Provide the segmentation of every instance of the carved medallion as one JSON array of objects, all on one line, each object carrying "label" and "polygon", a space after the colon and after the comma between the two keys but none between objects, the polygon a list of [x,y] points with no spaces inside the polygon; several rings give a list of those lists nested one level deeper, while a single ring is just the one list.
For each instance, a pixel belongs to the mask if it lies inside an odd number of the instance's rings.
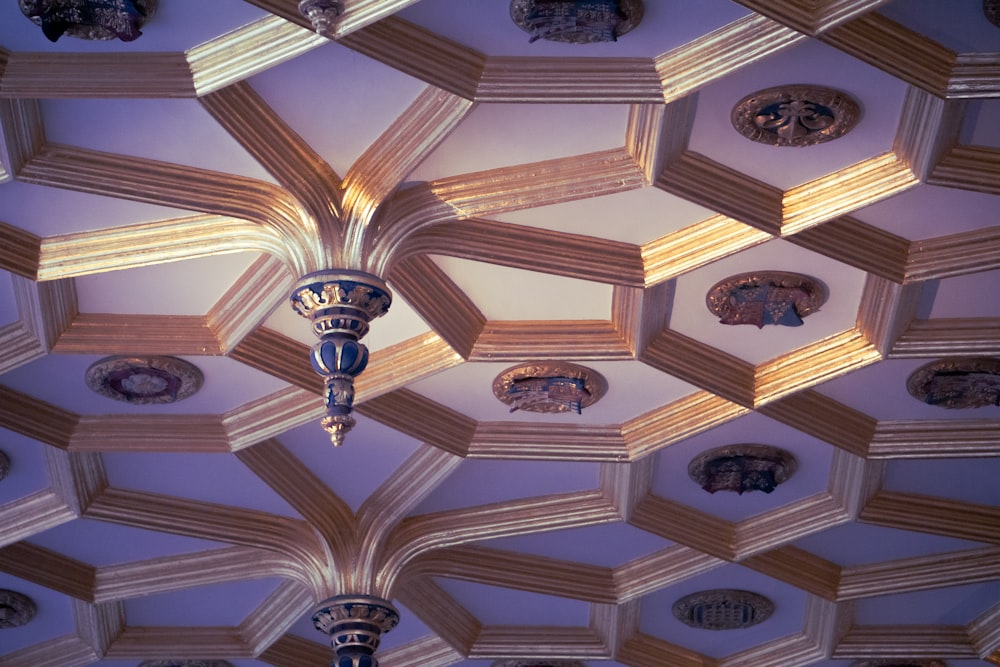
[{"label": "carved medallion", "polygon": [[63,34],[89,40],[102,40],[119,39],[126,42],[135,40],[142,34],[140,29],[155,12],[157,7],[157,0],[18,0],[22,13],[41,28],[47,38],[55,43]]},{"label": "carved medallion", "polygon": [[168,659],[166,660],[149,660],[141,662],[138,667],[233,667],[232,663],[224,660],[197,660],[175,659]]},{"label": "carved medallion", "polygon": [[6,453],[0,450],[0,480],[3,480],[7,475],[9,471],[10,467],[10,460]]},{"label": "carved medallion", "polygon": [[641,0],[511,0],[510,15],[515,24],[530,34],[529,43],[540,39],[572,43],[612,42],[638,25],[643,15],[643,6]]},{"label": "carved medallion", "polygon": [[343,3],[339,0],[300,0],[298,7],[299,12],[309,20],[314,30],[321,35],[326,35],[331,33],[335,25],[335,20],[343,11]]},{"label": "carved medallion", "polygon": [[983,12],[989,21],[998,27],[1000,27],[1000,0],[983,0]]},{"label": "carved medallion", "polygon": [[795,273],[763,271],[731,276],[717,283],[709,291],[706,297],[708,309],[720,318],[720,323],[730,325],[750,324],[760,328],[767,324],[787,326],[801,326],[803,318],[818,310],[828,297],[826,287],[815,278]]},{"label": "carved medallion", "polygon": [[726,491],[735,492],[741,495],[748,491],[762,491],[768,494],[793,474],[797,466],[796,460],[790,453],[775,447],[751,444],[739,444],[712,449],[694,458],[688,466],[688,475],[705,490],[713,494],[718,491]]},{"label": "carved medallion", "polygon": [[89,367],[86,373],[86,382],[89,388],[98,393],[113,399],[133,404],[163,404],[179,401],[195,393],[203,384],[203,376],[200,370],[192,364],[178,358],[162,356],[138,357],[121,357],[104,358]]},{"label": "carved medallion", "polygon": [[861,660],[851,663],[850,667],[947,667],[945,662],[938,660],[931,660],[919,659],[915,660],[905,659],[893,658],[891,659]]},{"label": "carved medallion", "polygon": [[741,99],[732,110],[731,119],[735,128],[746,137],[757,142],[778,146],[808,146],[836,139],[854,127],[860,118],[860,109],[857,103],[845,94],[832,89],[803,85],[791,85],[765,89]]},{"label": "carved medallion", "polygon": [[28,596],[9,590],[0,590],[0,630],[17,627],[27,624],[34,616],[36,609],[34,602]]},{"label": "carved medallion", "polygon": [[955,358],[936,361],[922,366],[911,374],[907,382],[907,390],[915,398],[931,405],[949,409],[977,408],[1000,405],[1000,359],[992,358]]},{"label": "carved medallion", "polygon": [[682,622],[692,627],[710,630],[723,630],[747,628],[760,623],[770,617],[774,609],[773,603],[765,597],[748,591],[729,589],[717,589],[696,593],[686,596],[675,602],[672,609],[675,617]]},{"label": "carved medallion", "polygon": [[510,412],[521,410],[544,413],[574,412],[579,414],[581,410],[599,400],[607,390],[607,380],[597,372],[582,366],[565,362],[533,362],[512,367],[502,372],[493,382],[493,392],[498,399],[510,406]]}]

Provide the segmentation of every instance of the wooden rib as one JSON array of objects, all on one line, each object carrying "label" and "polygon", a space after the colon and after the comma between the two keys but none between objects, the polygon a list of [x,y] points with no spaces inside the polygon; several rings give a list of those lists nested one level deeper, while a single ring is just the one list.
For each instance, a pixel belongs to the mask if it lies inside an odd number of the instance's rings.
[{"label": "wooden rib", "polygon": [[239,633],[255,655],[273,643],[290,629],[300,617],[309,612],[315,601],[314,593],[297,581],[283,581],[267,598],[239,624]]},{"label": "wooden rib", "polygon": [[241,450],[236,453],[237,458],[300,514],[324,539],[333,552],[336,571],[347,570],[354,555],[355,517],[351,508],[304,464],[297,459],[277,441],[272,439]]},{"label": "wooden rib", "polygon": [[659,188],[775,236],[782,233],[783,210],[782,191],[761,181],[756,180],[700,154],[689,151],[665,165],[654,184]]},{"label": "wooden rib", "polygon": [[969,53],[957,55],[950,76],[945,93],[948,98],[996,98],[1000,92],[1000,51],[991,53]]},{"label": "wooden rib", "polygon": [[475,218],[427,227],[413,234],[397,251],[405,255],[420,254],[439,254],[596,282],[642,287],[644,283],[643,260],[636,245],[588,236],[535,228],[514,224]]},{"label": "wooden rib", "polygon": [[77,514],[72,507],[55,493],[47,490],[28,494],[15,501],[0,506],[0,547],[8,546],[77,518]]},{"label": "wooden rib", "polygon": [[899,125],[894,139],[893,150],[921,180],[925,180],[942,155],[959,141],[961,128],[965,118],[965,104],[946,101],[933,94],[911,86],[906,92]]},{"label": "wooden rib", "polygon": [[14,277],[13,284],[17,306],[24,322],[35,321],[34,326],[41,336],[47,349],[51,349],[60,335],[66,330],[79,311],[76,288],[74,280],[60,280],[32,283]]},{"label": "wooden rib", "polygon": [[887,2],[889,0],[846,0],[801,2],[801,0],[738,0],[738,2],[756,12],[797,30],[812,36],[829,29],[833,26],[870,11]]},{"label": "wooden rib", "polygon": [[910,242],[904,238],[894,235],[850,217],[844,216],[812,228],[806,229],[787,238],[789,242],[866,272],[897,283],[903,283]]},{"label": "wooden rib", "polygon": [[868,454],[872,459],[888,459],[905,458],[910,459],[992,457],[1000,456],[1000,424],[995,420],[940,420],[902,421],[879,421],[871,441]]},{"label": "wooden rib", "polygon": [[655,553],[635,559],[614,569],[613,578],[618,601],[622,603],[638,599],[648,594],[668,587],[725,565],[727,561],[707,554],[693,548],[682,545],[673,545]]},{"label": "wooden rib", "polygon": [[838,660],[855,659],[867,659],[912,658],[916,656],[932,656],[938,659],[979,659],[963,626],[917,626],[879,625],[875,626],[853,626],[836,646],[831,657]]},{"label": "wooden rib", "polygon": [[865,281],[857,318],[857,327],[860,332],[874,347],[882,357],[886,357],[894,343],[902,332],[916,316],[923,290],[921,285],[901,285],[873,275],[867,275]]},{"label": "wooden rib", "polygon": [[317,227],[294,198],[280,187],[255,179],[186,166],[72,147],[49,144],[22,168],[18,177],[25,182],[161,205],[183,208],[252,221],[280,236],[285,256],[300,276],[315,270],[322,262],[323,252]]},{"label": "wooden rib", "polygon": [[600,640],[607,648],[610,655],[616,656],[625,640],[633,636],[638,632],[641,606],[638,600],[623,604],[592,604],[590,610],[589,627],[596,632]]},{"label": "wooden rib", "polygon": [[121,634],[126,626],[124,605],[120,603],[92,604],[76,600],[72,600],[77,635],[93,648],[98,655],[104,655],[110,646]]},{"label": "wooden rib", "polygon": [[25,541],[22,541],[0,548],[0,570],[8,574],[80,600],[91,602],[95,600],[96,574],[95,568],[84,563]]},{"label": "wooden rib", "polygon": [[252,401],[222,415],[221,423],[231,450],[237,451],[310,422],[318,422],[326,412],[322,400],[317,400],[316,392],[290,387]]},{"label": "wooden rib", "polygon": [[907,493],[880,491],[862,510],[859,521],[887,527],[942,535],[990,544],[1000,544],[1000,509],[993,507],[954,500]]},{"label": "wooden rib", "polygon": [[956,146],[949,151],[935,166],[927,180],[927,184],[957,188],[996,195],[1000,193],[1000,149],[981,146]]},{"label": "wooden rib", "polygon": [[229,352],[228,357],[278,378],[300,389],[322,395],[323,381],[314,371],[309,360],[310,351],[308,346],[273,330],[262,327],[249,333]]},{"label": "wooden rib", "polygon": [[340,38],[339,42],[355,51],[375,59],[397,70],[452,93],[473,100],[485,63],[485,56],[456,42],[442,38],[428,30],[394,17],[389,17],[374,24]]},{"label": "wooden rib", "polygon": [[324,44],[328,41],[311,31],[284,19],[272,16],[264,18],[224,34],[192,48],[185,52],[185,57],[189,65],[195,90],[201,95],[216,91],[268,69]]},{"label": "wooden rib", "polygon": [[706,391],[692,394],[632,419],[623,424],[621,430],[631,461],[639,460],[658,450],[725,423],[750,412],[750,408],[735,403]]},{"label": "wooden rib", "polygon": [[196,659],[200,660],[217,659],[250,659],[254,657],[251,650],[236,628],[220,627],[128,627],[110,647],[105,658],[111,660],[144,659],[151,655],[169,655],[174,659]]},{"label": "wooden rib", "polygon": [[502,361],[510,362],[531,359],[591,361],[600,360],[631,360],[635,354],[614,325],[609,321],[587,320],[568,321],[491,321],[486,323],[468,356],[469,361],[497,362]]},{"label": "wooden rib", "polygon": [[1000,645],[1000,604],[994,604],[992,607],[983,612],[965,627],[978,654],[988,660],[985,656],[996,656]]},{"label": "wooden rib", "polygon": [[855,330],[849,330],[831,336],[776,359],[757,366],[755,376],[755,405],[759,406],[822,383],[881,360],[882,356],[868,338]]},{"label": "wooden rib", "polygon": [[631,525],[664,538],[698,550],[705,554],[722,560],[731,561],[736,558],[735,541],[735,525],[727,521],[673,501],[650,495],[643,499],[634,510],[630,521]]},{"label": "wooden rib", "polygon": [[411,257],[393,265],[392,271],[388,277],[392,287],[431,327],[460,357],[467,358],[486,323],[486,318],[464,292],[429,257]]},{"label": "wooden rib", "polygon": [[[629,352],[629,358],[635,358],[641,346],[645,345],[644,329],[646,321],[643,315],[646,303],[645,296],[646,289],[631,288],[623,286],[615,286],[612,292],[611,315],[611,323]],[[652,313],[650,317],[656,317],[656,313]]]},{"label": "wooden rib", "polygon": [[125,600],[150,595],[255,578],[267,578],[278,577],[295,579],[307,584],[311,583],[303,576],[301,567],[279,554],[251,547],[230,547],[189,554],[151,559],[97,568],[93,596],[96,603]]},{"label": "wooden rib", "polygon": [[437,550],[420,556],[407,566],[403,576],[444,577],[483,584],[597,603],[613,604],[617,601],[612,573],[609,568],[562,560],[475,546],[463,546]]},{"label": "wooden rib", "polygon": [[81,416],[68,444],[68,449],[72,451],[154,451],[215,453],[226,453],[230,451],[228,438],[218,417],[210,415],[111,415]]},{"label": "wooden rib", "polygon": [[66,635],[40,642],[10,653],[6,653],[3,657],[3,667],[38,667],[42,665],[85,665],[101,659],[100,655],[78,635]]},{"label": "wooden rib", "polygon": [[821,40],[902,80],[941,97],[945,95],[950,79],[955,56],[953,52],[931,39],[907,28],[876,12],[871,12],[824,33],[820,36]]},{"label": "wooden rib", "polygon": [[[646,286],[656,285],[739,251],[748,249],[772,239],[772,234],[722,215],[718,215],[642,245],[641,252]],[[793,242],[801,235],[790,237]]]},{"label": "wooden rib", "polygon": [[380,663],[390,667],[445,667],[461,662],[464,656],[441,638],[436,636],[427,636],[407,643],[392,649],[381,651],[379,657]]},{"label": "wooden rib", "polygon": [[272,256],[261,256],[250,266],[212,307],[206,316],[206,321],[218,341],[222,352],[228,352],[243,338],[260,325],[269,315],[273,304],[280,301],[290,292],[293,278],[284,263]]},{"label": "wooden rib", "polygon": [[27,364],[46,355],[48,351],[43,341],[30,322],[22,316],[18,321],[0,327],[0,374],[5,373],[19,367]]},{"label": "wooden rib", "polygon": [[356,401],[362,403],[394,391],[434,374],[461,364],[464,360],[448,343],[433,332],[429,332],[372,353],[370,363],[364,374],[356,379]]},{"label": "wooden rib", "polygon": [[639,355],[639,360],[659,370],[713,393],[722,398],[745,407],[752,407],[755,401],[754,380],[754,369],[752,365],[736,357],[674,331],[666,330],[655,337]]},{"label": "wooden rib", "polygon": [[630,457],[620,430],[617,426],[565,425],[505,422],[479,422],[468,451],[468,458],[491,458],[537,460],[594,461],[621,461]]},{"label": "wooden rib", "polygon": [[668,103],[684,97],[741,68],[803,41],[807,38],[793,29],[761,15],[751,14],[654,58],[654,64],[662,83],[664,100]]},{"label": "wooden rib", "polygon": [[355,408],[360,414],[424,442],[456,455],[465,456],[475,431],[476,421],[407,389],[400,389],[389,394],[369,400]]},{"label": "wooden rib", "polygon": [[54,352],[72,354],[109,354],[208,355],[221,353],[219,342],[203,316],[158,315],[78,314],[72,321],[67,329],[61,333],[53,348]]},{"label": "wooden rib", "polygon": [[35,440],[64,449],[68,446],[79,419],[77,415],[4,386],[0,386],[0,426]]},{"label": "wooden rib", "polygon": [[405,605],[434,633],[461,655],[466,656],[482,630],[480,622],[467,610],[439,586],[429,578],[412,577],[401,582],[395,596]]},{"label": "wooden rib", "polygon": [[844,567],[836,594],[839,600],[847,600],[897,594],[991,581],[1000,578],[1000,551],[995,546],[972,550],[904,559],[882,563]]},{"label": "wooden rib", "polygon": [[941,318],[937,319],[913,321],[896,340],[889,354],[890,358],[920,358],[960,354],[967,355],[1000,356],[1000,318]]},{"label": "wooden rib", "polygon": [[623,644],[615,660],[632,667],[663,667],[667,665],[674,667],[717,667],[718,662],[714,659],[702,655],[696,652],[651,636],[642,633],[627,639]]},{"label": "wooden rib", "polygon": [[[257,659],[275,666],[288,665],[321,665],[330,660],[332,650],[328,644],[310,641],[289,633],[282,636],[260,653]],[[317,632],[317,640],[321,634]]]},{"label": "wooden rib", "polygon": [[196,94],[188,64],[183,55],[178,53],[133,53],[126,59],[115,53],[86,53],[23,52],[10,54],[3,74],[1,95],[5,97],[42,98],[191,98]]},{"label": "wooden rib", "polygon": [[867,456],[869,444],[874,436],[878,421],[865,414],[850,408],[813,390],[807,390],[760,407],[759,412],[766,416],[833,445],[849,453],[863,457]]},{"label": "wooden rib", "polygon": [[263,167],[289,192],[308,209],[317,222],[323,243],[332,244],[339,242],[341,202],[340,179],[329,164],[311,147],[246,83],[237,83],[199,98],[201,104],[222,127]]},{"label": "wooden rib", "polygon": [[0,221],[0,269],[25,278],[33,280],[37,279],[41,249],[42,239],[28,232],[7,224]]},{"label": "wooden rib", "polygon": [[842,501],[828,493],[820,493],[788,504],[760,516],[742,521],[736,525],[734,543],[736,547],[737,556],[741,559],[774,548],[787,545],[798,539],[851,521],[852,516]]},{"label": "wooden rib", "polygon": [[665,127],[666,107],[661,104],[634,104],[630,106],[625,135],[625,148],[635,161],[642,169],[645,179],[651,184],[659,170],[659,163],[661,138]]},{"label": "wooden rib", "polygon": [[827,600],[838,602],[842,569],[836,564],[794,546],[786,545],[742,560],[740,564],[748,568]]},{"label": "wooden rib", "polygon": [[810,665],[828,656],[841,631],[841,614],[837,604],[809,595],[806,600],[802,633],[789,635],[731,655],[720,661],[719,667],[732,667],[749,664],[762,667],[786,667]]},{"label": "wooden rib", "polygon": [[607,463],[602,463],[600,467],[599,480],[599,488],[601,492],[616,508],[624,521],[629,521],[634,510],[640,501],[650,493],[654,472],[655,462],[651,456],[635,461]]},{"label": "wooden rib", "polygon": [[518,657],[534,659],[543,659],[547,657],[586,660],[607,660],[612,657],[601,639],[592,629],[557,626],[484,626],[468,654],[470,660],[481,659]]},{"label": "wooden rib", "polygon": [[645,58],[556,58],[490,57],[485,63],[476,93],[476,101],[495,103],[603,103],[662,104],[664,99],[660,77],[652,62]]},{"label": "wooden rib", "polygon": [[59,499],[66,503],[73,512],[78,515],[98,496],[107,489],[108,483],[102,460],[97,453],[72,453],[50,447],[45,449],[44,456],[51,487]]},{"label": "wooden rib", "polygon": [[907,281],[924,281],[951,277],[993,270],[1000,268],[1000,228],[992,227],[981,230],[939,237],[912,243],[907,265]]},{"label": "wooden rib", "polygon": [[342,184],[344,191],[343,200],[346,225],[344,246],[339,257],[341,264],[345,266],[363,255],[368,230],[376,211],[386,199],[428,155],[438,147],[473,109],[474,105],[466,99],[428,86],[417,98],[357,159],[346,175]]},{"label": "wooden rib", "polygon": [[[40,151],[46,142],[39,99],[9,99],[0,94],[0,133],[9,162],[10,173],[16,175],[30,159]],[[6,87],[6,71],[0,71],[0,84]]]}]

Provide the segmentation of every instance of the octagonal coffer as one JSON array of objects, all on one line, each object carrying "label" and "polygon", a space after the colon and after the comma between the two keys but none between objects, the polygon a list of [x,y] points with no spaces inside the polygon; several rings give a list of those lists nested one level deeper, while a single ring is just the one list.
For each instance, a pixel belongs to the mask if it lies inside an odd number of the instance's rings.
[{"label": "octagonal coffer", "polygon": [[760,491],[770,493],[793,474],[797,467],[797,460],[788,452],[772,446],[754,444],[737,444],[708,450],[697,456],[688,465],[688,476],[706,491],[713,494],[719,491],[735,492],[740,495],[749,491]]},{"label": "octagonal coffer", "polygon": [[803,319],[818,310],[828,297],[828,290],[822,282],[813,277],[797,273],[774,271],[756,271],[727,277],[714,285],[706,294],[706,303],[709,310],[720,318],[720,323],[730,325],[750,324],[760,328],[768,324],[796,327],[803,325]]},{"label": "octagonal coffer", "polygon": [[716,589],[694,593],[686,596],[674,603],[672,610],[675,617],[690,627],[709,630],[729,630],[746,628],[762,623],[770,617],[774,610],[774,605],[767,597],[749,591],[732,589]]},{"label": "octagonal coffer", "polygon": [[978,358],[952,358],[935,361],[920,367],[910,375],[907,381],[907,389],[911,396],[927,404],[948,409],[961,409],[976,408],[1000,405],[1000,359],[988,357]]}]

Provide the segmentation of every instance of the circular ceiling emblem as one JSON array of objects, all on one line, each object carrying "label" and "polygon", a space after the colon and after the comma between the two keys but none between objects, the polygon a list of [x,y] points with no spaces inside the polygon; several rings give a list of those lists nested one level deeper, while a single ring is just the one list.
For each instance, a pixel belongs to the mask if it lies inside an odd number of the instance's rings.
[{"label": "circular ceiling emblem", "polygon": [[103,41],[117,38],[123,41],[132,41],[141,36],[140,28],[153,16],[157,8],[157,0],[133,0],[129,3],[121,3],[115,8],[112,3],[90,0],[18,0],[22,13],[42,29],[46,37],[54,42],[63,34],[82,39]]},{"label": "circular ceiling emblem", "polygon": [[0,590],[0,630],[17,627],[27,624],[33,618],[36,609],[34,603],[29,597],[11,590]]},{"label": "circular ceiling emblem", "polygon": [[860,108],[856,102],[845,94],[832,89],[805,85],[790,85],[766,89],[749,95],[738,102],[733,109],[731,115],[732,124],[742,135],[754,141],[777,146],[809,146],[838,138],[854,127],[860,118]]},{"label": "circular ceiling emblem", "polygon": [[759,271],[731,276],[715,284],[706,295],[706,303],[709,310],[720,318],[720,323],[730,325],[750,324],[760,328],[767,324],[787,326],[800,326],[806,316],[817,311],[827,298],[827,290],[823,283],[812,277],[796,273],[772,271]]},{"label": "circular ceiling emblem", "polygon": [[1000,359],[992,358],[955,358],[940,360],[924,365],[911,374],[907,382],[907,390],[912,396],[925,403],[948,409],[976,408],[1000,405]]},{"label": "circular ceiling emblem", "polygon": [[540,39],[570,43],[612,42],[637,26],[643,17],[643,5],[641,0],[510,0],[510,16],[515,24],[530,35],[529,43]]},{"label": "circular ceiling emblem", "polygon": [[758,594],[747,591],[728,589],[717,589],[696,593],[686,596],[675,602],[672,609],[675,617],[685,624],[699,629],[716,630],[742,629],[759,624],[771,616],[775,607],[770,600]]},{"label": "circular ceiling emblem", "polygon": [[711,494],[720,491],[731,491],[741,495],[748,491],[762,491],[768,494],[793,474],[797,466],[795,458],[789,453],[776,447],[752,444],[739,444],[712,449],[694,458],[687,467],[690,478]]},{"label": "circular ceiling emblem", "polygon": [[10,460],[8,456],[2,451],[0,451],[0,480],[3,480],[7,475],[9,471],[10,467]]},{"label": "circular ceiling emblem", "polygon": [[607,382],[602,375],[586,367],[564,362],[532,362],[509,368],[497,376],[493,383],[493,392],[498,399],[510,407],[510,412],[521,410],[544,413],[574,412],[579,414],[583,408],[593,404],[603,396],[607,389]]},{"label": "circular ceiling emblem", "polygon": [[179,401],[195,393],[203,384],[203,376],[200,370],[192,364],[178,358],[162,356],[146,357],[109,357],[92,364],[86,373],[86,382],[89,388],[98,393],[113,399],[133,404],[161,404]]}]

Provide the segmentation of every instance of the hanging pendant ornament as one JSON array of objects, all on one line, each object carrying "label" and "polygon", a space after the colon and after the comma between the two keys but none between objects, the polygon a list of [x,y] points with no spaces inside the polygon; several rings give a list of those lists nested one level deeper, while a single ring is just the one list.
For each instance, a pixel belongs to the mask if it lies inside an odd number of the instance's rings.
[{"label": "hanging pendant ornament", "polygon": [[343,3],[338,0],[301,0],[298,5],[299,12],[308,19],[318,34],[326,36],[332,35],[336,19],[343,11]]},{"label": "hanging pendant ornament", "polygon": [[356,424],[351,414],[354,397],[354,380],[366,367],[368,360],[368,348],[359,341],[368,333],[370,321],[385,314],[388,310],[392,299],[391,293],[383,281],[373,275],[357,271],[338,271],[332,270],[313,273],[302,278],[293,289],[290,298],[292,307],[298,314],[311,320],[314,332],[320,339],[312,348],[311,359],[314,370],[325,379],[326,415],[321,423],[330,436],[334,446],[341,445],[347,432]]},{"label": "hanging pendant ornament", "polygon": [[399,623],[399,613],[387,600],[367,595],[344,595],[328,599],[320,604],[312,618],[315,627],[328,636],[337,657],[332,667],[379,667],[374,654],[380,642],[381,635],[390,631]]}]

